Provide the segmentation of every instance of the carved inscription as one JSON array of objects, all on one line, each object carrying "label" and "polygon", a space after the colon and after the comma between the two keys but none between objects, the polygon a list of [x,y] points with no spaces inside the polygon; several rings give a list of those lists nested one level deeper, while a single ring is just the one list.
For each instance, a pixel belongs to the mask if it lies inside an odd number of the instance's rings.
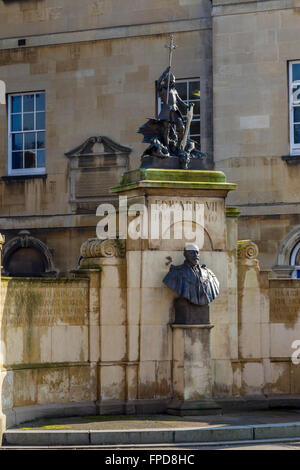
[{"label": "carved inscription", "polygon": [[207,223],[214,223],[221,220],[220,219],[221,216],[223,220],[224,212],[224,204],[222,200],[216,200],[208,201],[204,199],[198,198],[164,198],[151,197],[149,200],[150,204],[157,204],[158,207],[162,209],[167,208],[174,207],[179,204],[183,211],[185,207],[189,210],[196,211],[202,205],[204,205],[204,221]]},{"label": "carved inscription", "polygon": [[300,313],[300,288],[272,288],[270,291],[270,320],[275,323],[295,323]]},{"label": "carved inscription", "polygon": [[70,282],[64,284],[55,282],[52,284],[27,281],[10,281],[8,287],[3,286],[1,294],[1,312],[3,316],[3,325],[12,327],[27,326],[79,325],[86,324],[88,316],[88,308],[87,285],[80,285]]},{"label": "carved inscription", "polygon": [[[192,213],[192,218],[189,216],[183,220],[192,220],[192,231],[196,230],[196,227],[202,227],[201,241],[198,237],[196,242],[200,248],[208,250],[213,249],[225,249],[226,244],[225,229],[225,215],[224,200],[220,198],[190,197],[159,197],[149,196],[148,203],[149,213],[154,211],[152,205],[163,214],[165,213],[165,218],[173,211],[178,214],[178,207],[182,212],[183,216],[185,211]],[[188,241],[192,239],[183,237],[177,242],[172,239],[172,249],[179,249],[182,245],[182,240]],[[155,237],[150,237],[150,247],[157,248],[155,241]],[[164,241],[161,239],[160,249],[164,249]],[[198,211],[198,217],[196,215]],[[150,216],[149,221],[150,224]]]}]

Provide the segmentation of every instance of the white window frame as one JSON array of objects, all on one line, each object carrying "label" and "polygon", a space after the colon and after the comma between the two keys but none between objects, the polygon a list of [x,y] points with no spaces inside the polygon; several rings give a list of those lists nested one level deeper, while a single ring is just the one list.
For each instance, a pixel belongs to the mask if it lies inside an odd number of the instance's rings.
[{"label": "white window frame", "polygon": [[[190,101],[199,101],[200,103],[200,113],[201,111],[201,95],[199,96],[199,100],[189,100],[189,83],[194,82],[199,82],[200,84],[200,77],[198,78],[190,78],[176,79],[176,83],[187,83],[187,100],[182,100],[186,103],[189,104]],[[198,119],[193,117],[192,123],[193,122],[199,122],[199,134],[194,134],[190,137],[190,131],[188,137],[192,139],[193,141],[193,137],[199,137],[200,142],[199,145],[201,149],[201,113]],[[158,114],[160,113],[161,109],[161,100],[159,96],[158,95],[158,100],[157,104],[158,110]]]},{"label": "white window frame", "polygon": [[[11,127],[12,105],[12,97],[17,96],[34,95],[38,94],[43,93],[45,94],[45,120],[46,118],[46,95],[45,90],[26,92],[13,93],[8,95],[8,176],[36,175],[45,174],[46,172],[46,167],[32,168],[12,169],[12,135],[16,133],[12,131]],[[23,134],[31,132],[46,132],[46,124],[44,129],[33,130],[23,131],[18,132]],[[23,123],[23,106],[22,104],[21,114]],[[34,119],[36,123],[36,110],[34,110]],[[45,148],[45,163],[46,161],[46,146]]]},{"label": "white window frame", "polygon": [[294,270],[292,273],[292,278],[295,279],[299,279],[297,276],[297,271],[299,271],[300,270],[300,266],[295,264],[297,256],[299,252],[300,248],[300,242],[298,242],[294,248],[291,254],[290,263],[294,268]]},{"label": "white window frame", "polygon": [[[290,127],[290,155],[300,155],[300,144],[294,144],[294,107],[300,107],[300,100],[298,99],[299,103],[299,104],[294,104],[294,89],[295,85],[300,85],[300,80],[293,82],[293,64],[300,64],[300,60],[294,61],[289,62],[289,107]],[[300,88],[298,96],[300,99]]]}]

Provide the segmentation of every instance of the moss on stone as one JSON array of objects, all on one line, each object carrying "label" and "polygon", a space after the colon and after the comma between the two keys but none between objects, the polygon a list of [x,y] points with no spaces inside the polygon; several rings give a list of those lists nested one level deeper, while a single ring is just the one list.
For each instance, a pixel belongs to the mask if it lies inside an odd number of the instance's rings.
[{"label": "moss on stone", "polygon": [[141,169],[128,171],[122,176],[120,185],[110,189],[114,193],[119,192],[140,187],[170,188],[207,189],[222,189],[231,190],[236,189],[236,184],[226,182],[226,177],[224,173],[220,171],[188,170],[176,170],[154,169]]},{"label": "moss on stone", "polygon": [[88,279],[84,278],[47,278],[27,277],[1,277],[1,281],[6,282],[14,282],[19,283],[23,282],[29,284],[45,283],[49,284],[62,283],[72,283],[76,282],[85,281]]},{"label": "moss on stone", "polygon": [[226,207],[225,212],[227,217],[239,217],[240,213],[237,208],[233,207]]},{"label": "moss on stone", "polygon": [[58,363],[34,363],[18,364],[14,364],[6,365],[2,367],[0,367],[0,371],[2,372],[11,371],[39,369],[57,368],[78,367],[90,367],[90,363],[86,362],[62,362]]},{"label": "moss on stone", "polygon": [[132,170],[125,173],[122,177],[121,181],[121,185],[126,185],[130,183],[144,180],[153,181],[160,181],[167,182],[165,181],[198,182],[226,182],[226,178],[224,173],[220,171],[189,170],[176,170],[154,169],[139,169],[137,170]]},{"label": "moss on stone", "polygon": [[83,271],[90,270],[102,271],[102,267],[96,264],[90,264],[86,263],[88,264],[84,264],[80,267],[79,267],[77,272]]}]

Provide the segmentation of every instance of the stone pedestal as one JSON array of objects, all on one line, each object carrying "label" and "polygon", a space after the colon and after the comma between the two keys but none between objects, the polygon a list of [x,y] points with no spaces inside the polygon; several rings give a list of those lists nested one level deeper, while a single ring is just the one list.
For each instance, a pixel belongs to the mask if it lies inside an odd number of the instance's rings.
[{"label": "stone pedestal", "polygon": [[[215,273],[221,284],[221,294],[212,304],[210,315],[215,326],[212,341],[213,361],[220,360],[220,371],[224,370],[224,356],[229,361],[228,354],[219,338],[225,336],[236,307],[228,307],[235,292],[230,279],[230,261],[235,258],[228,251],[228,237],[225,210],[225,200],[228,192],[235,189],[236,185],[227,182],[224,173],[218,171],[151,169],[140,168],[124,174],[119,186],[111,189],[112,193],[120,197],[116,223],[118,240],[124,242],[125,252],[125,268],[121,278],[127,292],[117,308],[114,300],[119,295],[116,287],[111,284],[108,296],[107,321],[114,325],[120,317],[118,338],[115,328],[105,330],[101,343],[103,367],[103,375],[100,381],[102,390],[104,382],[108,384],[101,396],[103,406],[108,399],[116,400],[143,412],[165,412],[171,401],[176,399],[169,408],[170,412],[186,414],[209,412],[216,409],[212,402],[209,342],[211,328],[209,324],[208,309],[202,308],[192,310],[189,305],[180,306],[178,312],[185,312],[192,326],[180,327],[181,319],[173,302],[178,295],[162,283],[171,265],[180,265],[184,262],[183,251],[186,243],[196,243],[200,249],[200,263],[205,264]],[[186,236],[178,217],[186,209],[191,211],[190,225],[199,235],[199,239],[192,240]],[[104,331],[105,303],[100,300],[100,330]],[[104,268],[101,274],[101,290],[106,277]],[[102,225],[109,224],[108,216]],[[177,325],[172,327],[176,316]]]},{"label": "stone pedestal", "polygon": [[209,318],[209,305],[197,305],[193,304],[184,298],[178,298],[174,300],[174,305],[175,319],[174,323],[180,325],[184,324],[187,325],[197,325],[208,324],[210,323]]},{"label": "stone pedestal", "polygon": [[212,379],[210,349],[210,335],[213,325],[186,325],[172,324],[173,334],[173,399],[169,405],[167,412],[174,415],[193,415],[214,414],[220,412],[221,408],[212,400]]}]

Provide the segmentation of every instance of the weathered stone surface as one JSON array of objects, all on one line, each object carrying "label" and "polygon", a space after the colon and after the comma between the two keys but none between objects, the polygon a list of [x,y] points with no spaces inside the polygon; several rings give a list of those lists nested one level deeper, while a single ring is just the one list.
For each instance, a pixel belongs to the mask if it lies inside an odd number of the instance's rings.
[{"label": "weathered stone surface", "polygon": [[[176,75],[184,77],[199,77],[201,82],[201,99],[203,104],[211,102],[211,59],[207,53],[211,46],[210,21],[205,13],[210,9],[205,0],[196,5],[183,5],[177,0],[172,1],[172,9],[167,1],[158,7],[138,6],[132,1],[132,8],[117,0],[112,11],[110,2],[102,10],[103,1],[97,3],[91,0],[83,10],[81,2],[69,3],[58,8],[40,4],[24,13],[19,5],[1,5],[0,16],[6,19],[0,25],[0,77],[6,82],[8,93],[43,89],[46,93],[47,150],[46,159],[46,176],[33,178],[11,178],[1,179],[1,226],[8,240],[15,234],[16,229],[33,228],[36,236],[54,251],[54,263],[59,271],[65,273],[74,268],[80,245],[88,238],[95,237],[95,228],[99,219],[95,214],[98,204],[104,200],[115,203],[116,198],[109,193],[109,186],[117,184],[115,180],[127,166],[122,162],[101,156],[98,168],[88,167],[97,161],[96,151],[86,159],[79,157],[78,168],[73,170],[82,175],[68,180],[69,159],[64,155],[66,151],[79,145],[92,135],[104,135],[133,149],[129,164],[132,169],[140,165],[140,156],[145,148],[136,132],[137,125],[148,116],[155,114],[156,97],[153,85],[157,76],[165,66],[167,58],[161,34],[175,33],[179,46],[176,64]],[[209,105],[207,113],[201,109],[202,150],[209,153],[211,166],[212,153],[211,110]],[[7,155],[7,118],[5,106],[1,106],[0,113],[1,154]],[[9,39],[12,26],[6,27],[12,20],[20,36],[26,37],[26,47],[17,48],[17,39]],[[7,157],[0,161],[1,176],[7,176]],[[73,207],[70,203],[71,193],[77,199]],[[129,103],[134,117],[128,120]],[[113,179],[107,177],[108,173],[113,173]],[[12,215],[23,218],[12,220]],[[91,14],[94,10],[101,13]]]}]

